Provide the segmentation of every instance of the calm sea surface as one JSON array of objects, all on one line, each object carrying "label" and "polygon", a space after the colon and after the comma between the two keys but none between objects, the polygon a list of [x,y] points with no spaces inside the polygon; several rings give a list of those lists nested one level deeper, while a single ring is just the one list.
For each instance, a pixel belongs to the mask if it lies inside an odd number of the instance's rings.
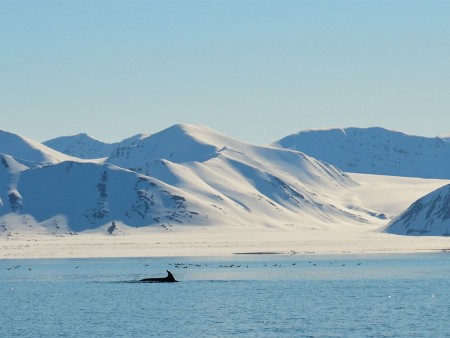
[{"label": "calm sea surface", "polygon": [[[0,337],[273,337],[450,337],[450,253],[432,254],[356,256],[299,256],[247,255],[227,257],[189,258],[72,259],[36,260],[0,260]],[[169,284],[135,283],[138,279],[148,277],[164,277],[166,268],[181,282]]]}]

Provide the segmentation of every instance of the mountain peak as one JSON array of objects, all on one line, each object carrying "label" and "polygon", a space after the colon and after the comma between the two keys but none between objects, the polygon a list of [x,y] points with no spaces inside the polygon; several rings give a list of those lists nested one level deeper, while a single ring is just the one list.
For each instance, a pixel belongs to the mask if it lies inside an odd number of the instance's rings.
[{"label": "mountain peak", "polygon": [[182,135],[194,138],[205,143],[215,143],[212,139],[220,137],[228,138],[228,137],[206,126],[198,124],[175,124],[151,136],[155,136],[160,134],[164,134],[170,137],[179,137]]},{"label": "mountain peak", "polygon": [[114,144],[105,143],[94,138],[85,133],[80,133],[75,135],[58,137],[44,142],[43,144],[51,148],[67,155],[76,157],[84,159],[93,159],[98,158],[107,157],[114,147]]},{"label": "mountain peak", "polygon": [[155,134],[149,135],[140,134],[119,143],[112,152],[107,161],[110,163],[124,167],[136,169],[143,160],[147,161],[152,161],[160,159],[165,159],[178,163],[195,161],[202,162],[214,156],[217,149],[215,142],[214,132],[208,128],[200,126],[181,124],[176,124]]}]

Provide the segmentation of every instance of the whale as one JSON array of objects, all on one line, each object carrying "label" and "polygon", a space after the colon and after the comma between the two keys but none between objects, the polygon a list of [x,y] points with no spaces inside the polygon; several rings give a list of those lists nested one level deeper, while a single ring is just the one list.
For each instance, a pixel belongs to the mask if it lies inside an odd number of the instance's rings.
[{"label": "whale", "polygon": [[158,278],[146,278],[139,280],[139,282],[148,283],[169,283],[178,282],[169,270],[166,270],[168,275],[166,277]]}]

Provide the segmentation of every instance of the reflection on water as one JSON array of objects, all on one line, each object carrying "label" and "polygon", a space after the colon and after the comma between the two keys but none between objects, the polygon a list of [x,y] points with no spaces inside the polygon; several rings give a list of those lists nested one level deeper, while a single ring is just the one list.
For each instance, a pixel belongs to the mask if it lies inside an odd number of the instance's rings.
[{"label": "reflection on water", "polygon": [[[0,260],[1,337],[27,337],[50,336],[76,337],[87,336],[135,337],[163,336],[174,337],[209,337],[214,336],[273,337],[384,337],[443,336],[450,335],[447,323],[449,312],[450,258],[448,254],[417,254],[413,255],[339,256],[285,256],[267,255],[194,258],[67,259],[47,260]],[[157,284],[135,283],[140,279],[148,277],[166,277],[166,269],[171,271],[180,283]]]}]

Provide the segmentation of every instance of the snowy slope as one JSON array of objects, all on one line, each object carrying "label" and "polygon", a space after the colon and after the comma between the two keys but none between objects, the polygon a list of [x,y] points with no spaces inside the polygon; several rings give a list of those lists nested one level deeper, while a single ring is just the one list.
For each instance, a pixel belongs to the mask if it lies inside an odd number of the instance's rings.
[{"label": "snowy slope", "polygon": [[346,175],[334,167],[298,152],[270,147],[260,147],[238,141],[204,126],[194,125],[175,125],[154,135],[144,136],[132,142],[122,142],[106,161],[113,164],[151,176],[202,197],[221,210],[227,215],[240,215],[243,223],[262,224],[270,224],[299,222],[304,223],[316,220],[327,222],[342,218],[357,222],[364,221],[359,213],[355,213],[340,204],[336,197],[357,184]]},{"label": "snowy slope", "polygon": [[[211,207],[205,206],[201,200],[182,191],[150,177],[146,177],[130,171],[110,165],[73,162],[65,162],[59,164],[23,171],[18,179],[17,188],[21,195],[20,206],[15,214],[27,215],[27,222],[29,226],[41,225],[53,233],[66,233],[71,231],[75,232],[94,229],[110,229],[114,222],[116,228],[125,225],[136,227],[158,224],[164,226],[171,224],[205,224],[208,218],[203,212],[208,210],[208,215],[214,222],[216,211]],[[8,214],[8,209],[1,209],[4,216]]]},{"label": "snowy slope", "polygon": [[44,165],[57,163],[69,160],[74,160],[74,158],[63,154],[40,143],[13,133],[1,130],[0,131],[0,153],[6,154],[14,157],[19,160],[34,162]]},{"label": "snowy slope", "polygon": [[450,184],[448,184],[428,194],[414,202],[410,207],[391,222],[386,229],[386,232],[395,234],[408,235],[423,235],[446,236],[450,236]]},{"label": "snowy slope", "polygon": [[20,208],[21,202],[21,197],[17,190],[17,182],[21,172],[30,168],[19,162],[11,156],[2,154],[0,152],[0,209],[3,213],[6,212],[13,212]]},{"label": "snowy slope", "polygon": [[301,131],[297,134],[288,136],[274,143],[273,145],[304,152],[309,155],[332,164],[345,171],[350,172],[412,177],[433,178],[439,178],[446,179],[450,178],[450,143],[440,138],[429,138],[409,135],[380,128],[348,128],[344,129],[314,130]]},{"label": "snowy slope", "polygon": [[43,142],[43,144],[55,150],[70,156],[86,159],[91,159],[107,157],[116,146],[116,144],[111,144],[100,141],[84,133],[71,136],[64,136],[56,138]]}]

